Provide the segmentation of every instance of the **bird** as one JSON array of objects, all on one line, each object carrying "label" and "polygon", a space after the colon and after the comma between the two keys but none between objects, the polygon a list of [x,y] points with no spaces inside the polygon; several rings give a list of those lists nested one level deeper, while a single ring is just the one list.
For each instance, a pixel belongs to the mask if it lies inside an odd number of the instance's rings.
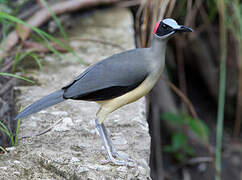
[{"label": "bird", "polygon": [[92,101],[97,102],[100,106],[96,116],[95,122],[96,128],[102,140],[102,142],[107,154],[109,162],[110,162],[116,165],[129,165],[133,160],[128,157],[121,155],[115,148],[104,124],[104,120],[109,114],[127,104],[134,102],[147,94],[153,88],[164,69],[165,63],[165,58],[167,42],[176,32],[192,32],[193,30],[186,26],[178,24],[174,19],[167,18],[159,21],[155,25],[153,31],[153,37],[150,48],[138,48],[118,53],[104,59],[89,67],[72,81],[68,84],[60,89],[38,100],[24,109],[16,116],[15,120],[22,118],[69,99],[76,100]]}]

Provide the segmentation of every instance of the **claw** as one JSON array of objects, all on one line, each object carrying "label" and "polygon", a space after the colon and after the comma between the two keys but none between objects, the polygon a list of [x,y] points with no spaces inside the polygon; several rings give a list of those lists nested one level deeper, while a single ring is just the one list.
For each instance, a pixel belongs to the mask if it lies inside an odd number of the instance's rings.
[{"label": "claw", "polygon": [[102,163],[102,165],[111,164],[119,166],[123,166],[134,167],[136,166],[136,164],[126,161],[120,161],[115,159],[113,160],[108,160],[110,159],[102,161],[101,165]]},{"label": "claw", "polygon": [[112,151],[112,155],[115,157],[121,159],[119,160],[123,160],[131,162],[136,162],[136,161],[132,159],[127,156],[123,155],[119,153],[115,150],[116,151]]}]

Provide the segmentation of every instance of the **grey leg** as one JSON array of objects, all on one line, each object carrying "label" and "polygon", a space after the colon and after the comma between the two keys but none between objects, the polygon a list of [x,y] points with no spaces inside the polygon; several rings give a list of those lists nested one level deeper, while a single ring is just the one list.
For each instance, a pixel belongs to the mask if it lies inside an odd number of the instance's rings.
[{"label": "grey leg", "polygon": [[[117,160],[114,158],[112,153],[113,149],[115,149],[112,143],[110,138],[108,137],[106,129],[103,124],[104,123],[100,124],[97,119],[95,120],[96,126],[96,127],[103,142],[103,144],[107,153],[109,160],[116,165],[128,165],[132,166],[134,165],[130,165],[127,161],[123,160],[124,161],[118,160]],[[111,142],[111,146],[110,144]]]},{"label": "grey leg", "polygon": [[109,145],[111,149],[111,152],[113,156],[123,160],[128,161],[135,162],[135,161],[126,156],[119,154],[112,142],[112,141],[109,135],[108,134],[107,130],[104,124],[102,123],[101,125],[105,135],[107,139]]}]

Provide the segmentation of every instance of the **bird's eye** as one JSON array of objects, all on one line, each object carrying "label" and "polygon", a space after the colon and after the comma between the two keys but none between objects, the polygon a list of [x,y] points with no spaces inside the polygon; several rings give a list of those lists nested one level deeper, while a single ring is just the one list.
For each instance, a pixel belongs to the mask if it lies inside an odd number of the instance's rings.
[{"label": "bird's eye", "polygon": [[166,24],[162,24],[162,27],[165,29],[169,28],[168,27]]}]

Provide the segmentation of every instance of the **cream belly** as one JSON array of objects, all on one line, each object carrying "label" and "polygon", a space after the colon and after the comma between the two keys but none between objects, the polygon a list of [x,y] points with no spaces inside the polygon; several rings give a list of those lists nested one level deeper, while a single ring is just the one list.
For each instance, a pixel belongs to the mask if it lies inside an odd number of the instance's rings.
[{"label": "cream belly", "polygon": [[160,75],[160,73],[159,73],[154,76],[148,76],[138,87],[131,91],[123,95],[110,100],[102,101],[97,101],[101,106],[98,112],[97,111],[97,116],[99,123],[102,123],[108,114],[125,105],[133,102],[137,100],[147,94],[153,87],[157,81]]}]

